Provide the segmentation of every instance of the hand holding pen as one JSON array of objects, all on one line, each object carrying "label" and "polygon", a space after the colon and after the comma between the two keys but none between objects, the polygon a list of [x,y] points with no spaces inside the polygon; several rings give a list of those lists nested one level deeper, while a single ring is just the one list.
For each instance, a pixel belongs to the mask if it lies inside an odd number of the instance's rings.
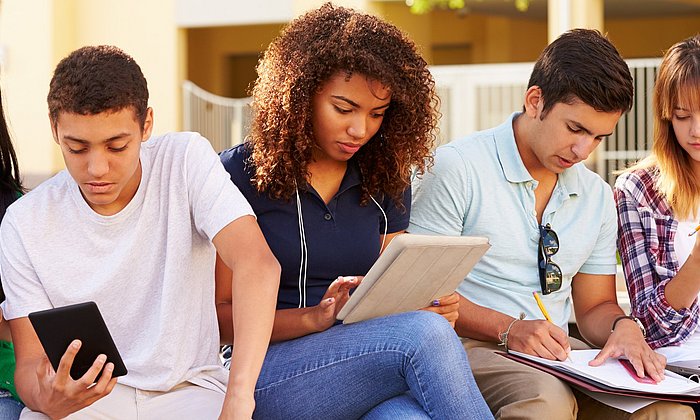
[{"label": "hand holding pen", "polygon": [[[537,292],[533,290],[533,295],[540,310],[547,321],[553,324],[552,320],[547,311]],[[569,354],[570,353],[570,349],[567,350],[567,355],[566,360],[568,361],[572,361]]]}]

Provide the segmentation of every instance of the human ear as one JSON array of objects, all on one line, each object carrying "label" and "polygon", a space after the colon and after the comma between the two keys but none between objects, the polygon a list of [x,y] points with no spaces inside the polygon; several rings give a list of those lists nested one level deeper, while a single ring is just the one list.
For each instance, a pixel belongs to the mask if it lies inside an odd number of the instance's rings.
[{"label": "human ear", "polygon": [[544,99],[542,95],[542,92],[539,86],[532,86],[525,92],[525,100],[524,102],[525,114],[532,118],[539,118],[544,106]]},{"label": "human ear", "polygon": [[60,145],[58,138],[57,131],[57,123],[58,117],[55,121],[52,117],[50,113],[49,114],[49,120],[50,122],[52,135],[54,140],[56,144]]},{"label": "human ear", "polygon": [[146,118],[145,116],[142,132],[142,143],[150,138],[152,132],[154,119],[153,113],[153,109],[149,106],[146,111]]}]

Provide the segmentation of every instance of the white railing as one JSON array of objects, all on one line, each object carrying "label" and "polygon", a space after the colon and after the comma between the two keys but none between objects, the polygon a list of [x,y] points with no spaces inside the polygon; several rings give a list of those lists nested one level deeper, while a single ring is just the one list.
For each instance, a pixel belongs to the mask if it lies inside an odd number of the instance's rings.
[{"label": "white railing", "polygon": [[185,131],[195,131],[200,133],[210,141],[217,152],[227,149],[242,142],[247,134],[250,123],[251,114],[250,107],[250,98],[235,99],[218,96],[206,91],[189,81],[184,81],[183,86],[183,127]]},{"label": "white railing", "polygon": [[[437,66],[431,69],[436,81],[438,93],[442,101],[441,109],[443,116],[440,122],[440,142],[446,142],[499,124],[511,113],[522,108],[524,94],[533,63],[518,63],[512,64]],[[612,135],[602,143],[586,163],[612,185],[616,176],[611,173],[646,155],[651,145],[653,119],[652,114],[651,94],[660,59],[627,59],[635,84],[635,101],[631,111],[621,118]]]},{"label": "white railing", "polygon": [[656,75],[661,59],[637,59],[635,60],[627,60],[635,83],[635,102],[631,110],[620,119],[614,132],[599,148],[595,169],[604,179],[613,184],[616,177],[612,172],[625,167],[630,163],[646,156],[651,147],[653,136],[653,122],[652,99],[653,88]]},{"label": "white railing", "polygon": [[[439,142],[443,143],[499,124],[512,112],[522,109],[524,92],[534,63],[515,63],[511,64],[436,66],[430,68],[436,80],[437,91],[441,101],[441,113]],[[611,184],[615,180],[612,171],[623,167],[630,162],[646,155],[650,147],[652,134],[651,93],[660,59],[633,59],[627,61],[635,81],[635,102],[632,110],[621,119],[614,132],[596,151],[587,164]],[[224,98],[207,92],[188,81],[183,84],[184,100],[184,130],[198,131],[210,140],[217,151],[223,150],[241,142],[247,133],[251,115],[248,98],[240,99]]]},{"label": "white railing", "polygon": [[437,91],[441,101],[440,143],[445,143],[477,131],[498,125],[511,113],[522,108],[524,93],[534,63],[516,63],[510,64],[476,65],[436,66],[430,68],[436,82]]}]

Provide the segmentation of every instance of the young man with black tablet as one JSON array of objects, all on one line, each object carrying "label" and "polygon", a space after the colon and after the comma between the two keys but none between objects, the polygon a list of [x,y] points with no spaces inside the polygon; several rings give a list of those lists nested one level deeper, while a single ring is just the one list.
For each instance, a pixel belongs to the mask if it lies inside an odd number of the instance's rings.
[{"label": "young man with black tablet", "polygon": [[[59,63],[50,84],[48,99],[51,127],[67,168],[10,206],[0,229],[0,263],[7,300],[1,308],[9,320],[15,343],[17,363],[16,386],[27,407],[23,415],[33,418],[105,418],[165,418],[175,415],[185,418],[251,418],[254,408],[253,391],[270,337],[280,267],[267,246],[248,203],[231,182],[207,140],[195,133],[172,133],[152,137],[153,111],[147,106],[148,94],[145,77],[133,59],[114,46],[81,47]],[[111,378],[113,366],[100,355],[83,377],[74,381],[68,374],[81,343],[75,340],[66,351],[56,372],[52,369],[26,315],[32,312],[87,301],[96,301],[129,372],[125,377]],[[233,272],[235,348],[230,376],[218,360],[219,336],[214,301],[214,264],[216,251]]]}]

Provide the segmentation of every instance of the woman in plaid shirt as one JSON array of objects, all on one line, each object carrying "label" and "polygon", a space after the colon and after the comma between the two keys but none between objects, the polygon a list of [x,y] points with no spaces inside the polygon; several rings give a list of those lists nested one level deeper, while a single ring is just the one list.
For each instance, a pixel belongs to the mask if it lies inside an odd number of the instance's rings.
[{"label": "woman in plaid shirt", "polygon": [[654,90],[654,142],[651,154],[621,174],[614,186],[618,212],[618,246],[631,299],[633,315],[641,320],[647,331],[647,340],[652,348],[672,346],[659,351],[671,361],[689,358],[691,354],[700,352],[699,309],[697,300],[700,289],[700,234],[694,236],[700,215],[700,36],[696,35],[672,46],[663,57]]}]

